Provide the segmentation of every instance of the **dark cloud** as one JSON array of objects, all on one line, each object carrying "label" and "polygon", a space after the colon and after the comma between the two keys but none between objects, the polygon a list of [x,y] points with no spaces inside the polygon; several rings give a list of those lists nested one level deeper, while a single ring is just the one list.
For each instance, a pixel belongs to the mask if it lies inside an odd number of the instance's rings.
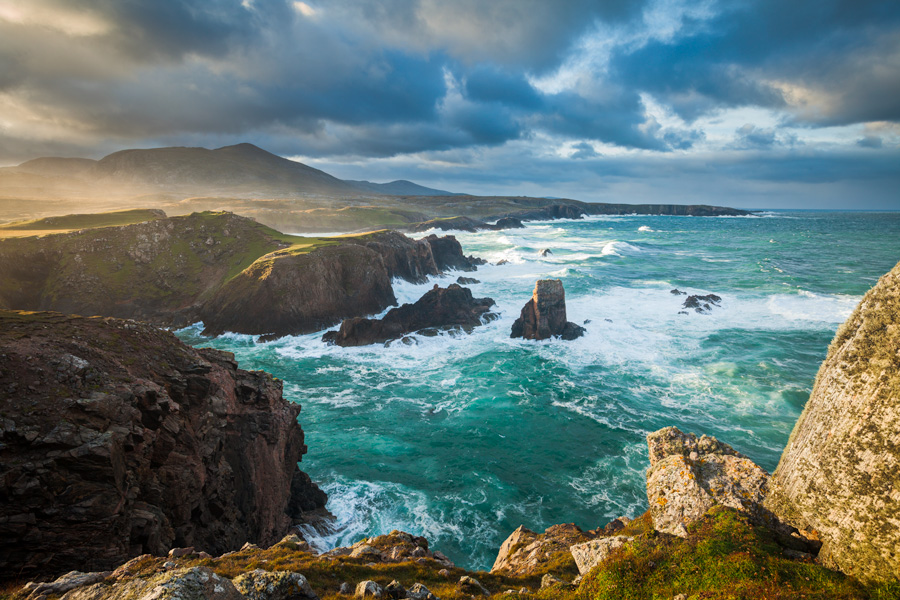
[{"label": "dark cloud", "polygon": [[599,155],[591,144],[584,142],[573,145],[575,152],[569,157],[573,159],[585,159],[598,157]]},{"label": "dark cloud", "polygon": [[868,148],[878,149],[883,147],[883,138],[879,136],[875,135],[867,135],[857,141],[856,144],[861,147]]}]

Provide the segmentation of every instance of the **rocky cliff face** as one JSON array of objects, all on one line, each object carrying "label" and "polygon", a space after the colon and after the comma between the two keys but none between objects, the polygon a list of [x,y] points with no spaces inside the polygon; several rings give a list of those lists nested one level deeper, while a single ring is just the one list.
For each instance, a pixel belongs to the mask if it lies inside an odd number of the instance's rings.
[{"label": "rocky cliff face", "polygon": [[301,238],[283,235],[249,219],[227,213],[196,213],[186,217],[167,218],[121,227],[108,227],[43,237],[0,240],[0,308],[23,310],[54,310],[80,314],[139,319],[166,326],[184,326],[202,319],[210,335],[226,331],[274,337],[320,330],[350,317],[376,313],[396,303],[391,284],[393,277],[419,283],[447,269],[473,270],[478,261],[463,254],[461,246],[451,235],[416,241],[391,230],[336,238]]},{"label": "rocky cliff face", "polygon": [[193,350],[169,333],[132,321],[68,316],[56,313],[19,313],[0,310],[0,568],[7,573],[57,573],[71,569],[107,569],[141,553],[163,554],[174,546],[191,546],[214,553],[235,549],[248,541],[269,544],[278,540],[300,513],[324,506],[325,496],[296,466],[307,447],[297,417],[301,407],[283,400],[280,382],[265,373],[239,370],[230,354],[209,349]]},{"label": "rocky cliff face", "polygon": [[773,478],[773,487],[766,505],[783,519],[802,530],[816,530],[824,542],[820,556],[826,563],[865,580],[900,579],[900,386],[900,268],[899,264],[870,290],[848,320],[840,329],[817,376],[812,394],[792,433]]}]

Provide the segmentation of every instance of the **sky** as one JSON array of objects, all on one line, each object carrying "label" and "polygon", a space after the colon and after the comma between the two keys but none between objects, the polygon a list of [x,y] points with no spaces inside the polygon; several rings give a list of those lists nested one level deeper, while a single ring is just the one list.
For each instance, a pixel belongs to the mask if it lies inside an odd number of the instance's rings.
[{"label": "sky", "polygon": [[306,0],[0,0],[0,165],[13,165],[38,156],[101,157],[118,149],[169,146],[217,147],[246,141],[346,179],[402,180],[459,192],[575,198],[588,201],[643,203],[702,203],[751,208],[799,208],[900,209],[900,3],[895,0]]}]

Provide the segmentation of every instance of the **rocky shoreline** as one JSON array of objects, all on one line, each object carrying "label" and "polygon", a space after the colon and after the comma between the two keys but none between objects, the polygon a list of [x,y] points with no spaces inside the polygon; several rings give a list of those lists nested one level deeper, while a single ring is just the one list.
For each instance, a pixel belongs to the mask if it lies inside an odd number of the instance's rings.
[{"label": "rocky shoreline", "polygon": [[[397,531],[318,553],[290,528],[323,515],[326,496],[297,465],[306,449],[297,406],[283,399],[280,381],[265,373],[242,371],[228,352],[191,348],[153,325],[123,319],[0,310],[0,564],[10,581],[8,595],[23,599],[220,598],[266,600],[355,597],[456,599],[506,595],[539,598],[892,598],[900,596],[900,528],[897,523],[900,410],[900,263],[869,292],[833,341],[811,396],[773,476],[723,441],[666,427],[648,435],[647,513],[621,517],[587,532],[573,524],[556,525],[539,534],[520,527],[502,544],[490,573],[460,570],[424,538]],[[229,330],[273,335],[316,330],[348,317],[328,339],[342,345],[382,342],[429,326],[476,326],[493,304],[457,284],[431,290],[419,302],[391,310],[380,322],[362,317],[397,303],[389,282],[396,276],[416,283],[445,270],[475,270],[480,260],[465,256],[456,238],[432,236],[416,241],[390,230],[304,248],[233,214],[192,216],[69,235],[46,243],[0,244],[3,303],[69,303],[83,311],[87,297],[65,292],[99,278],[101,305],[159,323],[204,316],[208,334]],[[536,340],[566,334],[580,327],[567,321],[561,281],[540,281],[513,332]],[[180,278],[195,274],[195,288],[154,308],[152,296],[121,299],[113,285],[151,273],[163,263]],[[105,256],[124,236],[144,235],[126,258]],[[15,258],[22,247],[39,269],[28,272]],[[199,262],[183,261],[183,242],[194,250]],[[212,235],[225,224],[229,240]],[[719,297],[698,297],[715,305]]]}]

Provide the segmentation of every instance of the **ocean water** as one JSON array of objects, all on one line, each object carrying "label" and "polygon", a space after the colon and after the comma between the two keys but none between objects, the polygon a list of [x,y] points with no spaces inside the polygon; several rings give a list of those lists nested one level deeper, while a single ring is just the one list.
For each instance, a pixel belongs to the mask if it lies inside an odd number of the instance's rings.
[{"label": "ocean water", "polygon": [[[321,332],[257,345],[251,336],[201,337],[199,325],[177,332],[188,344],[232,350],[243,368],[267,370],[285,381],[285,397],[304,406],[300,418],[310,450],[300,465],[330,494],[328,507],[336,517],[333,532],[304,532],[320,550],[397,529],[425,536],[460,566],[489,570],[501,542],[520,524],[537,531],[564,521],[593,529],[620,515],[637,516],[647,509],[643,474],[648,466],[645,434],[671,424],[686,431],[716,435],[772,472],[809,394],[817,369],[834,334],[867,289],[900,260],[900,213],[770,212],[757,217],[717,218],[622,216],[528,223],[527,229],[456,234],[465,251],[505,265],[486,265],[470,275],[483,283],[471,285],[474,295],[494,298],[500,318],[465,334],[452,332],[434,337],[414,336],[414,342],[344,349],[320,343]],[[565,286],[569,320],[586,324],[587,335],[573,342],[511,340],[508,332],[539,278],[560,278]],[[675,287],[690,293],[716,293],[723,302],[709,314],[679,314],[684,297],[669,293]],[[395,282],[399,302],[413,302],[434,284],[452,284],[460,272],[419,285]]]}]

